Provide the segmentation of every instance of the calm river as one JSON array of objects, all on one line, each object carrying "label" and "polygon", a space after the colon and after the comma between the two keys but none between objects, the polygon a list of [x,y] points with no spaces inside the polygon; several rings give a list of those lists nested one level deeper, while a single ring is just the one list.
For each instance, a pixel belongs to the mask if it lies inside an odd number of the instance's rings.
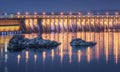
[{"label": "calm river", "polygon": [[[45,50],[35,50],[37,51],[31,50],[24,50],[21,52],[9,52],[7,49],[7,45],[12,35],[0,35],[0,72],[120,72],[120,32],[80,32],[75,33],[69,32],[65,32],[63,33],[54,33],[42,34],[42,37],[45,39],[55,40],[62,43],[61,44],[61,45],[56,48]],[[96,46],[92,47],[84,48],[78,49],[80,48],[72,48],[69,44],[72,38],[81,38],[84,40],[89,41],[93,41],[97,42]],[[38,36],[37,34],[25,34],[25,37],[31,39]]]}]

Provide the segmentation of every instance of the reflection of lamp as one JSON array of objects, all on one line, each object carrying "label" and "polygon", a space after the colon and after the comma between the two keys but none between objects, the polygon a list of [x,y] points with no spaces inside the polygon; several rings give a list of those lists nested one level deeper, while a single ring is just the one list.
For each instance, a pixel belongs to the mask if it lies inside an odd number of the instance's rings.
[{"label": "reflection of lamp", "polygon": [[20,58],[22,57],[18,54],[17,58],[18,60],[18,65],[20,62]]},{"label": "reflection of lamp", "polygon": [[28,62],[29,54],[29,52],[27,51],[25,52],[26,58],[26,64]]},{"label": "reflection of lamp", "polygon": [[5,63],[7,63],[8,56],[9,55],[5,54]]},{"label": "reflection of lamp", "polygon": [[81,56],[81,50],[78,50],[77,54],[78,56],[78,61],[80,64]]},{"label": "reflection of lamp", "polygon": [[7,47],[8,43],[6,41],[5,43],[5,51],[7,54],[7,49],[8,45]]},{"label": "reflection of lamp", "polygon": [[37,59],[37,55],[35,53],[34,57],[34,61],[36,64]]},{"label": "reflection of lamp", "polygon": [[69,48],[69,61],[71,64],[72,60],[72,48]]},{"label": "reflection of lamp", "polygon": [[62,65],[63,57],[63,48],[60,48],[60,61]]},{"label": "reflection of lamp", "polygon": [[54,55],[55,57],[54,53],[54,49],[52,49],[51,51],[52,63],[54,60]]},{"label": "reflection of lamp", "polygon": [[46,57],[46,53],[45,50],[42,54],[43,58],[43,64],[45,61]]},{"label": "reflection of lamp", "polygon": [[87,49],[87,60],[89,64],[90,60],[91,56],[90,57],[91,53],[90,48],[89,46]]}]

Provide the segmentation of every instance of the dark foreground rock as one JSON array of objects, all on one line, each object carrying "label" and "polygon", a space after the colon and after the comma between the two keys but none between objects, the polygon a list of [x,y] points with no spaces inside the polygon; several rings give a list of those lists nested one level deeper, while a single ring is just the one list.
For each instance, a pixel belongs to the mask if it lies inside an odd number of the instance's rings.
[{"label": "dark foreground rock", "polygon": [[77,39],[72,39],[72,41],[70,43],[71,46],[83,46],[81,47],[86,46],[92,46],[96,45],[96,42],[87,42],[79,38],[75,38]]},{"label": "dark foreground rock", "polygon": [[36,38],[32,39],[28,42],[29,46],[29,48],[48,48],[55,47],[61,44],[55,41],[46,40],[39,37]]},{"label": "dark foreground rock", "polygon": [[10,40],[8,46],[8,50],[16,51],[20,51],[26,48],[27,46],[27,44],[30,40],[26,38],[23,37],[25,36],[19,35],[14,35]]},{"label": "dark foreground rock", "polygon": [[39,48],[48,48],[55,47],[59,45],[61,44],[55,41],[52,41],[43,39],[40,37],[35,38],[30,40],[31,39],[24,38],[24,36],[20,35],[14,35],[9,42],[8,46],[8,50],[17,51],[22,51],[23,49],[36,48],[36,49]]}]

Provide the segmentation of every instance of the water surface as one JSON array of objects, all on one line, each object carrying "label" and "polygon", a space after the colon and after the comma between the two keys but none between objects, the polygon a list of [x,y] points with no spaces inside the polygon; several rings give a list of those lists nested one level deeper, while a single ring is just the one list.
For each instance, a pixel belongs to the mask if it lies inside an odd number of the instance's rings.
[{"label": "water surface", "polygon": [[[69,32],[64,32],[62,33],[56,33],[42,34],[42,37],[45,39],[55,40],[62,43],[61,44],[61,45],[56,48],[47,50],[36,50],[38,51],[30,50],[28,51],[24,50],[21,52],[11,52],[7,51],[7,46],[8,42],[12,36],[13,35],[1,35],[0,38],[0,72],[119,72],[120,70],[120,32],[101,32],[97,33],[91,32],[79,32],[75,33]],[[89,41],[93,41],[97,42],[97,45],[95,47],[81,48],[82,49],[76,48],[72,48],[69,43],[73,38],[81,38],[84,40]],[[25,34],[25,37],[31,39],[38,36],[37,34]]]}]

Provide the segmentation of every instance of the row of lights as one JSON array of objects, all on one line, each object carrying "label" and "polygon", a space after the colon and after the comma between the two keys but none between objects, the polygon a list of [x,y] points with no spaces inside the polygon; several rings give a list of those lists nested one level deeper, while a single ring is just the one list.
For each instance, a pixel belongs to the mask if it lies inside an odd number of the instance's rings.
[{"label": "row of lights", "polygon": [[[65,13],[61,12],[60,11],[60,15],[63,15]],[[30,13],[27,12],[24,14],[28,15]],[[17,15],[20,15],[20,12],[17,12]],[[37,15],[37,12],[34,12],[34,15]],[[46,13],[44,12],[41,14],[46,15]],[[53,15],[54,15],[54,12],[50,13]],[[71,15],[72,15],[72,12],[68,13]],[[82,13],[79,12],[78,14],[80,15]]]},{"label": "row of lights", "polygon": [[[60,15],[64,15],[64,13],[62,12],[60,12]],[[28,11],[27,13],[26,11],[25,15],[29,15]],[[120,13],[116,12],[115,15],[118,15]],[[37,12],[34,12],[34,15],[37,15]],[[69,15],[72,15],[72,12],[69,12]],[[46,15],[46,13],[44,12],[41,14]],[[80,11],[79,13],[78,11],[78,15],[81,15]],[[109,15],[108,11],[107,13],[106,11],[106,15]],[[20,12],[18,12],[17,15],[20,15]],[[88,16],[89,15],[92,13],[88,12]],[[54,12],[50,13],[53,15],[54,15]]]}]

